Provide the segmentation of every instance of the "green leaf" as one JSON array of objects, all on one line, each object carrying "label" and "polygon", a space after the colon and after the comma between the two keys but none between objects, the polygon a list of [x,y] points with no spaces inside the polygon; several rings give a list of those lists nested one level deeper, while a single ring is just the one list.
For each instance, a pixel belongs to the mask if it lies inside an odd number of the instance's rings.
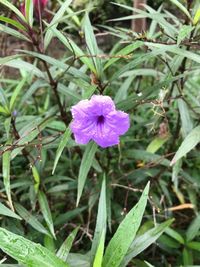
[{"label": "green leaf", "polygon": [[48,235],[50,236],[49,232],[46,229],[36,218],[35,216],[34,216],[21,205],[19,203],[15,203],[15,205],[14,205],[16,210],[21,217],[22,218],[30,225],[39,232],[43,234]]},{"label": "green leaf", "polygon": [[38,171],[35,165],[34,166],[33,165],[31,169],[32,171],[33,177],[35,182],[34,187],[36,193],[37,193],[40,185],[40,176]]},{"label": "green leaf", "polygon": [[69,267],[69,265],[58,258],[51,252],[50,251],[39,244],[32,242],[25,238],[8,231],[2,228],[0,228],[0,248],[7,254],[21,263],[28,267],[40,267],[38,266],[47,267]]},{"label": "green leaf", "polygon": [[172,160],[170,164],[171,165],[175,164],[178,160],[184,156],[196,146],[200,141],[200,126],[198,126],[192,130],[187,136],[182,143]]},{"label": "green leaf", "polygon": [[179,249],[181,246],[181,244],[174,239],[166,235],[163,235],[159,238],[159,242],[163,244],[161,245],[164,245],[164,247],[167,247],[171,249]]},{"label": "green leaf", "polygon": [[44,238],[44,244],[45,248],[46,248],[52,252],[55,253],[56,248],[55,247],[55,243],[53,238],[51,238],[53,237],[49,235],[45,235]]},{"label": "green leaf", "polygon": [[192,252],[188,249],[184,247],[182,255],[183,257],[183,262],[184,266],[189,266],[193,265],[193,259]]},{"label": "green leaf", "polygon": [[68,127],[63,135],[58,147],[58,150],[57,148],[54,164],[52,174],[54,174],[56,167],[58,163],[60,157],[63,151],[69,140],[71,135],[71,131],[69,127]]},{"label": "green leaf", "polygon": [[3,153],[2,162],[3,160],[3,167],[2,165],[3,169],[2,171],[3,173],[3,180],[7,196],[11,209],[14,211],[14,207],[13,207],[11,195],[10,180],[10,165],[11,155],[11,151],[7,151]]},{"label": "green leaf", "polygon": [[176,231],[169,227],[170,228],[166,229],[165,233],[171,237],[172,238],[179,242],[180,244],[184,244],[185,242],[183,237]]},{"label": "green leaf", "polygon": [[15,59],[13,60],[9,60],[8,62],[4,63],[4,65],[18,69],[23,70],[27,72],[31,75],[35,75],[40,78],[45,78],[45,76],[43,72],[38,68],[34,65],[28,62],[24,61],[20,59]]},{"label": "green leaf", "polygon": [[15,213],[11,210],[1,203],[0,204],[0,215],[11,217],[16,219],[21,220],[21,217],[20,217]]},{"label": "green leaf", "polygon": [[197,235],[200,229],[200,214],[198,214],[196,218],[192,221],[186,232],[186,237],[187,241],[192,241]]},{"label": "green leaf", "polygon": [[[1,65],[5,64],[10,61],[12,60],[20,57],[19,53],[18,55],[14,55],[5,57],[1,57],[0,59],[0,63]],[[19,82],[15,83],[18,84],[18,83]],[[1,86],[0,88],[1,90]],[[1,27],[1,24],[0,26]],[[1,28],[0,29],[1,31]]]},{"label": "green leaf", "polygon": [[67,258],[71,249],[73,243],[79,229],[79,227],[78,227],[74,229],[70,235],[69,235],[60,248],[57,253],[56,256],[65,262],[67,261]]},{"label": "green leaf", "polygon": [[9,18],[2,16],[0,16],[0,21],[3,21],[7,23],[12,25],[18,29],[23,30],[25,30],[25,27],[20,23],[19,22]]},{"label": "green leaf", "polygon": [[[25,35],[20,32],[9,27],[5,25],[1,24],[0,25],[0,32],[4,32],[5,33],[13,36],[22,40],[30,42],[28,41],[30,41]],[[14,56],[17,57],[17,55]]]},{"label": "green leaf", "polygon": [[175,219],[171,219],[161,224],[157,225],[152,229],[148,230],[147,232],[140,236],[136,237],[136,238],[131,245],[128,251],[128,252],[123,260],[123,261],[120,266],[120,267],[124,267],[135,257],[147,248],[157,240],[162,234],[170,225],[174,220]]},{"label": "green leaf", "polygon": [[193,127],[193,121],[190,115],[189,110],[187,105],[183,99],[178,99],[178,106],[181,119],[182,129],[182,134],[184,138],[192,131]]},{"label": "green leaf", "polygon": [[177,39],[177,45],[181,45],[179,44],[188,37],[189,37],[189,35],[194,28],[195,27],[193,27],[190,25],[183,25],[180,29]]},{"label": "green leaf", "polygon": [[200,16],[200,8],[198,8],[195,14],[193,21],[193,25],[195,25],[199,22]]},{"label": "green leaf", "polygon": [[31,28],[32,28],[33,24],[33,0],[25,0],[25,16],[27,21]]},{"label": "green leaf", "polygon": [[[105,174],[103,180],[102,185],[101,192],[99,200],[98,212],[97,216],[96,225],[94,236],[93,238],[91,252],[90,251],[91,259],[91,264],[95,265],[93,266],[98,266],[97,263],[97,262],[102,261],[101,256],[102,250],[101,250],[104,245],[105,236],[106,232],[107,212],[106,203],[106,181]],[[103,242],[102,243],[102,244],[99,243]],[[95,262],[96,260],[96,264]]]},{"label": "green leaf", "polygon": [[18,9],[10,2],[6,0],[0,0],[0,4],[2,4],[7,7],[15,13],[22,21],[26,22],[26,20],[24,16],[19,10],[20,9]]},{"label": "green leaf", "polygon": [[139,201],[126,216],[119,226],[117,230],[107,247],[103,261],[103,267],[119,267],[128,250],[135,237],[135,236],[140,225],[147,202],[149,189],[149,183],[148,183],[144,190],[142,195]]},{"label": "green leaf", "polygon": [[137,41],[135,42],[133,43],[135,44],[131,44],[126,46],[116,53],[116,54],[110,56],[114,58],[109,59],[106,63],[104,67],[104,71],[106,69],[114,63],[119,60],[120,60],[120,57],[116,57],[119,56],[124,56],[129,54],[135,50],[143,45],[143,42],[139,41]]},{"label": "green leaf", "polygon": [[[85,74],[73,67],[68,65],[61,61],[46,55],[40,53],[24,50],[18,50],[21,52],[26,53],[26,54],[31,56],[35,58],[35,57],[43,60],[55,67],[62,69],[65,71],[68,70],[68,74],[69,73],[74,76],[77,77],[87,80],[88,78],[86,74]],[[59,82],[58,86],[62,85]],[[34,64],[33,67],[35,67]]]},{"label": "green leaf", "polygon": [[81,164],[79,171],[78,180],[78,186],[77,201],[76,205],[78,206],[80,200],[87,176],[90,169],[91,168],[93,159],[97,150],[97,146],[96,143],[92,142],[90,142],[87,146],[82,159]]},{"label": "green leaf", "polygon": [[59,215],[55,220],[54,226],[55,224],[55,226],[59,225],[62,225],[71,220],[79,215],[81,215],[81,213],[85,210],[86,210],[87,207],[85,206],[83,207],[74,209],[67,212]]},{"label": "green leaf", "polygon": [[0,107],[0,113],[2,113],[6,115],[9,115],[10,113],[11,112],[7,112],[9,111],[5,108],[1,106]]},{"label": "green leaf", "polygon": [[[27,121],[27,122],[26,126],[19,130],[19,133],[21,137],[17,142],[18,145],[22,145],[28,143],[26,142],[30,142],[41,133],[42,130],[46,128],[53,119],[52,117],[48,117],[50,118],[45,118],[43,119],[39,118],[35,119],[35,118],[30,121]],[[24,147],[19,147],[12,151],[11,156],[12,159],[16,157],[21,151],[23,148]]]},{"label": "green leaf", "polygon": [[153,53],[150,53],[146,55],[143,55],[132,60],[132,61],[125,65],[121,68],[115,72],[109,80],[111,81],[109,82],[112,82],[119,78],[121,75],[127,71],[131,70],[137,66],[138,65],[145,61],[146,61],[151,58],[155,56]]},{"label": "green leaf", "polygon": [[178,7],[190,20],[192,19],[190,14],[186,7],[181,4],[178,0],[169,0]]},{"label": "green leaf", "polygon": [[56,29],[51,29],[54,34],[66,47],[80,59],[91,71],[95,73],[95,68],[93,63],[90,57],[89,59],[85,54],[80,48],[81,47],[77,46],[75,42],[68,37],[66,38],[61,32]]},{"label": "green leaf", "polygon": [[200,242],[192,241],[194,242],[189,242],[186,244],[188,248],[195,250],[200,252]]},{"label": "green leaf", "polygon": [[169,136],[162,138],[161,137],[157,137],[151,141],[151,142],[148,146],[146,150],[146,151],[150,153],[154,153],[156,152],[166,143],[169,138]]},{"label": "green leaf", "polygon": [[53,222],[50,209],[48,203],[46,196],[42,191],[39,191],[38,196],[38,198],[41,210],[48,227],[53,237],[56,239],[56,236],[55,235]]},{"label": "green leaf", "polygon": [[93,265],[93,267],[101,267],[102,265],[103,255],[104,251],[105,235],[105,231],[103,230],[102,234],[101,234],[98,247],[96,253]]},{"label": "green leaf", "polygon": [[[177,45],[167,45],[155,43],[148,42],[144,42],[144,44],[151,48],[155,48],[154,55],[165,54],[165,52],[170,52],[174,54],[182,56],[183,58],[185,57],[195,62],[200,63],[200,58],[199,54],[191,52],[181,48],[177,47]],[[150,57],[151,54],[148,55]],[[145,56],[147,57],[147,55]]]},{"label": "green leaf", "polygon": [[3,110],[4,111],[8,113],[6,114],[10,114],[10,111],[8,107],[9,105],[8,104],[8,100],[6,96],[5,92],[0,86],[0,103],[2,103],[3,107],[2,106]]},{"label": "green leaf", "polygon": [[60,8],[54,16],[50,23],[49,27],[45,35],[44,40],[44,48],[46,49],[48,46],[53,36],[53,34],[52,29],[56,29],[56,28],[58,24],[59,23],[54,23],[58,20],[63,17],[63,16],[67,9],[70,4],[71,4],[72,0],[67,0],[63,3],[62,4]]},{"label": "green leaf", "polygon": [[96,74],[98,78],[100,78],[102,74],[102,66],[101,59],[95,56],[99,55],[99,51],[96,40],[93,30],[93,29],[91,25],[89,17],[87,11],[84,20],[84,24],[83,29],[84,27],[85,38],[88,50],[89,50],[89,55],[90,53],[93,57],[93,61],[95,65],[95,74]]},{"label": "green leaf", "polygon": [[23,78],[18,84],[16,88],[12,94],[12,96],[10,102],[10,110],[12,111],[14,107],[16,100],[16,99],[24,85],[27,79],[27,76]]},{"label": "green leaf", "polygon": [[127,79],[124,79],[126,80],[122,83],[115,96],[115,100],[114,98],[115,103],[117,103],[124,100],[128,98],[128,89],[129,89],[134,78],[135,78],[134,75],[130,75]]}]

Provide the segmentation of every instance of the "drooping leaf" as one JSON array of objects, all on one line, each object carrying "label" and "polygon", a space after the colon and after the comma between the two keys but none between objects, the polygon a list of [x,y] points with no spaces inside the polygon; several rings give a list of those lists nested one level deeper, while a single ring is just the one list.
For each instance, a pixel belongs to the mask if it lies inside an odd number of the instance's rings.
[{"label": "drooping leaf", "polygon": [[14,205],[16,210],[21,217],[22,218],[35,229],[39,232],[46,235],[50,235],[49,233],[43,225],[37,220],[35,216],[34,216],[21,205],[19,203],[15,203],[15,205]]},{"label": "drooping leaf", "polygon": [[[2,24],[0,24],[0,32],[4,32],[5,33],[13,36],[22,40],[30,42],[30,41],[24,34],[19,31],[15,30],[14,29]],[[15,57],[17,57],[16,54]]]}]

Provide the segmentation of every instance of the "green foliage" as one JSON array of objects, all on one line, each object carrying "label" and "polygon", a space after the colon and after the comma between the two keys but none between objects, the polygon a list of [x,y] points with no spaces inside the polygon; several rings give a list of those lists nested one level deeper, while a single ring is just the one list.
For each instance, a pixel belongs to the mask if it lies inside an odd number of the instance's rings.
[{"label": "green foliage", "polygon": [[[155,266],[194,266],[199,264],[200,250],[199,176],[200,160],[199,153],[200,131],[199,121],[200,109],[199,91],[200,81],[200,61],[199,48],[200,14],[198,1],[148,1],[143,10],[133,7],[133,0],[120,0],[108,3],[104,0],[88,1],[75,1],[69,0],[49,1],[47,6],[38,8],[32,0],[25,0],[24,12],[15,1],[0,0],[0,40],[1,50],[0,65],[0,149],[1,163],[0,198],[0,266],[96,267]],[[71,108],[80,101],[88,99],[95,94],[109,95],[115,102],[116,108],[129,113],[130,119],[130,128],[126,134],[120,137],[120,143],[116,147],[102,148],[92,141],[85,145],[80,145],[75,142],[70,126],[72,121]],[[131,21],[145,19],[147,23],[147,30],[139,33],[130,28]]]}]

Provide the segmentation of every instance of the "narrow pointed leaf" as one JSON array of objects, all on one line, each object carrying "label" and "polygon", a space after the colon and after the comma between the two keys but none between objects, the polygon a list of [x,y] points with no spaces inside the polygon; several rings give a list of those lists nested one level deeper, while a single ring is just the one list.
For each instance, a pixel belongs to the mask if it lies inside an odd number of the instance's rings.
[{"label": "narrow pointed leaf", "polygon": [[26,81],[27,77],[24,77],[18,84],[16,88],[12,94],[12,96],[10,102],[10,111],[11,109],[11,112],[14,107],[17,97],[22,89]]},{"label": "narrow pointed leaf", "polygon": [[50,234],[42,224],[37,220],[35,216],[34,216],[21,205],[17,203],[15,203],[15,208],[18,213],[26,222],[27,223],[30,225],[39,232],[43,234],[51,236]]},{"label": "narrow pointed leaf", "polygon": [[55,170],[61,155],[63,151],[69,140],[71,135],[71,131],[69,127],[68,127],[63,135],[58,147],[58,150],[57,148],[54,164],[52,174],[54,174]]},{"label": "narrow pointed leaf", "polygon": [[102,183],[102,185],[101,192],[99,200],[98,212],[97,216],[96,225],[94,236],[92,244],[91,253],[90,251],[91,257],[91,262],[95,265],[94,261],[100,261],[98,260],[97,259],[97,253],[100,253],[101,256],[101,251],[102,243],[100,246],[100,242],[102,242],[105,240],[106,228],[107,217],[106,198],[106,185],[105,176]]},{"label": "narrow pointed leaf", "polygon": [[62,18],[67,9],[70,4],[71,4],[72,0],[67,0],[63,3],[62,4],[60,8],[54,16],[49,26],[50,26],[50,27],[47,31],[44,39],[44,45],[45,49],[47,48],[53,36],[53,31],[52,33],[51,26],[52,28],[56,28],[58,24],[59,23],[54,23],[56,22],[61,18]]},{"label": "narrow pointed leaf", "polygon": [[21,217],[20,217],[15,213],[11,210],[1,203],[0,204],[0,215],[11,217],[16,219],[21,220]]},{"label": "narrow pointed leaf", "polygon": [[14,208],[12,202],[11,195],[10,178],[10,165],[11,155],[11,151],[5,151],[7,152],[3,153],[3,180],[7,196],[11,209],[14,211]]},{"label": "narrow pointed leaf", "polygon": [[79,229],[79,227],[78,227],[76,228],[72,231],[72,232],[67,238],[62,245],[58,251],[56,255],[57,255],[57,257],[66,262],[73,243]]},{"label": "narrow pointed leaf", "polygon": [[0,4],[2,4],[7,7],[15,13],[22,21],[26,22],[26,20],[24,16],[20,11],[20,10],[15,7],[10,1],[4,0],[0,0]]},{"label": "narrow pointed leaf", "polygon": [[89,17],[87,11],[86,13],[84,23],[85,40],[86,40],[87,47],[89,51],[89,52],[93,57],[93,61],[95,65],[95,70],[96,68],[95,74],[99,77],[101,77],[102,69],[101,59],[99,57],[98,59],[99,51],[96,40],[93,30],[92,26],[91,25]]},{"label": "narrow pointed leaf", "polygon": [[78,178],[78,189],[77,202],[77,206],[78,206],[80,198],[82,194],[82,193],[85,183],[88,173],[92,165],[92,163],[96,150],[97,152],[97,147],[96,143],[92,142],[90,142],[87,146],[82,159],[80,168]]},{"label": "narrow pointed leaf", "polygon": [[131,245],[123,261],[120,266],[120,267],[124,267],[135,257],[156,241],[162,234],[171,224],[174,220],[175,219],[171,219],[159,225],[157,225],[152,229],[148,230],[147,232],[140,236],[135,239]]},{"label": "narrow pointed leaf", "polygon": [[104,250],[105,236],[105,232],[103,231],[100,238],[99,243],[95,256],[94,260],[93,267],[98,267],[102,266],[103,254]]},{"label": "narrow pointed leaf", "polygon": [[55,235],[53,222],[50,209],[48,203],[46,196],[42,191],[39,191],[38,196],[38,198],[41,210],[48,227],[53,237],[56,238]]},{"label": "narrow pointed leaf", "polygon": [[142,195],[139,201],[126,216],[119,226],[117,230],[107,247],[103,261],[103,267],[119,267],[128,250],[135,237],[135,236],[140,225],[147,202],[149,189],[149,183],[148,183],[144,190]]}]

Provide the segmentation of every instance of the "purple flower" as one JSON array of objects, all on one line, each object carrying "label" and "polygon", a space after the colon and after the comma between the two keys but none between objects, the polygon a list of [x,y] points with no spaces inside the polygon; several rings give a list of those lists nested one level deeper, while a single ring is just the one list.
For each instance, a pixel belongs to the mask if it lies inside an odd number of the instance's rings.
[{"label": "purple flower", "polygon": [[75,141],[80,144],[87,144],[91,140],[95,141],[99,145],[103,148],[119,144],[119,136],[124,134],[130,127],[129,116],[126,112],[116,110],[115,105],[113,101],[110,97],[106,96],[99,95],[95,95],[89,100],[82,100],[72,107],[71,112],[72,112],[73,120],[70,127],[75,137]]}]

